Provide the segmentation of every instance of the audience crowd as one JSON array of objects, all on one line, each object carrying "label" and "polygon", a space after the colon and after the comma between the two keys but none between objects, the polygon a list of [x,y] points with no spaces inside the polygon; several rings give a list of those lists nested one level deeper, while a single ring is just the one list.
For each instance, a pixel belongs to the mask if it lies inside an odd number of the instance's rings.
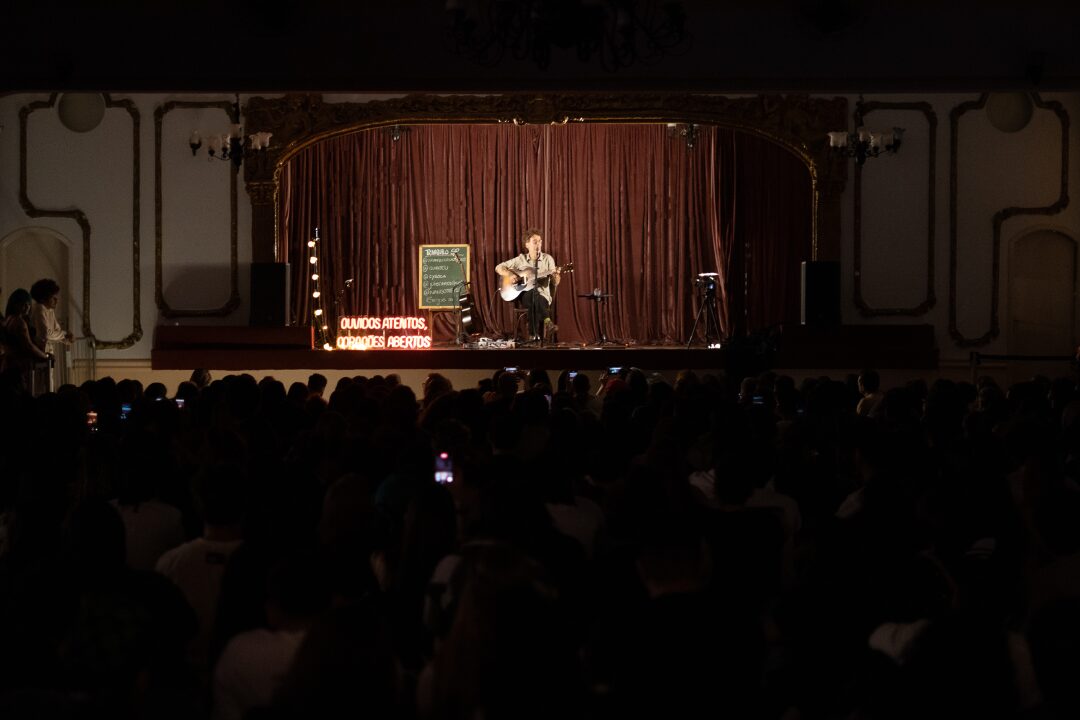
[{"label": "audience crowd", "polygon": [[591,388],[587,373],[498,372],[475,387],[458,388],[438,372],[427,377],[420,396],[393,375],[284,384],[271,377],[193,375],[170,395],[163,385],[105,378],[32,398],[14,368],[0,377],[0,716],[260,720],[330,717],[464,719],[673,717],[888,720],[901,717],[1076,719],[1080,712],[1080,397],[1075,380],[1038,378],[1003,389],[991,380],[914,382],[885,389],[876,374],[802,381],[771,373],[745,379],[683,371],[673,382],[629,368]]}]

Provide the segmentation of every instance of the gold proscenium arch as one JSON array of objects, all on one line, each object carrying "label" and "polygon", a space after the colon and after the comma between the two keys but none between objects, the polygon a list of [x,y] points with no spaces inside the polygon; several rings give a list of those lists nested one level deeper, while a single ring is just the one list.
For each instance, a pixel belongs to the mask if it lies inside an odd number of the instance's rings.
[{"label": "gold proscenium arch", "polygon": [[812,250],[815,261],[840,258],[840,197],[846,181],[846,160],[829,152],[827,132],[848,125],[846,98],[814,98],[804,95],[768,95],[734,98],[704,94],[620,94],[522,94],[445,96],[411,95],[396,99],[365,102],[325,103],[321,95],[295,94],[273,99],[251,97],[244,109],[245,127],[273,132],[273,141],[265,157],[244,163],[245,182],[252,204],[252,259],[256,262],[275,262],[282,256],[282,240],[279,236],[276,199],[283,165],[302,149],[328,138],[379,127],[410,124],[469,123],[563,124],[573,122],[671,123],[713,125],[755,134],[778,144],[801,159],[810,173],[813,199]]}]

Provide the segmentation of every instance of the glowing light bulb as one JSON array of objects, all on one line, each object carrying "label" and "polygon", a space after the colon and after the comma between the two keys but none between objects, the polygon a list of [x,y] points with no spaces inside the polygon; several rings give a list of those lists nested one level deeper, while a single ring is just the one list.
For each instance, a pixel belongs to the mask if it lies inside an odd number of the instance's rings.
[{"label": "glowing light bulb", "polygon": [[317,274],[313,274],[312,273],[311,278],[313,281],[317,281],[319,279],[319,275]]},{"label": "glowing light bulb", "polygon": [[332,346],[328,343],[324,343],[323,348],[325,350],[332,350]]},{"label": "glowing light bulb", "polygon": [[314,315],[317,316],[321,316],[323,311],[321,310],[323,309],[317,309],[314,311]]},{"label": "glowing light bulb", "polygon": [[313,265],[317,263],[317,257],[315,256],[311,256],[309,260],[310,263],[313,264]]},{"label": "glowing light bulb", "polygon": [[311,248],[315,247],[315,243],[316,244],[314,240],[309,240],[307,244],[308,247]]},{"label": "glowing light bulb", "polygon": [[322,294],[318,291],[314,291],[312,294],[312,297],[315,298],[319,298],[321,295]]}]

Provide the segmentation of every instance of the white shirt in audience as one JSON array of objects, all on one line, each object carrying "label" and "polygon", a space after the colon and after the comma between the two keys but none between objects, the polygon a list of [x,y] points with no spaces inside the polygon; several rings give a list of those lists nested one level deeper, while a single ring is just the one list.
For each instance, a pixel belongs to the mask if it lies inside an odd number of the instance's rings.
[{"label": "white shirt in audience", "polygon": [[241,720],[252,708],[269,706],[277,689],[288,670],[305,635],[303,631],[270,630],[261,628],[240,633],[229,641],[215,667],[213,682],[213,705],[212,720]]},{"label": "white shirt in audience", "polygon": [[201,537],[166,552],[158,561],[156,570],[170,579],[180,588],[199,621],[198,633],[192,642],[191,651],[192,660],[200,667],[207,665],[210,640],[214,626],[222,577],[229,557],[241,544],[242,540],[224,541],[212,541]]},{"label": "white shirt in audience", "polygon": [[575,496],[573,504],[547,503],[546,507],[558,531],[578,541],[584,549],[587,558],[591,559],[594,555],[598,538],[605,524],[605,516],[599,505],[585,497]]},{"label": "white shirt in audience", "polygon": [[184,543],[185,535],[181,512],[178,508],[153,498],[152,500],[130,505],[121,505],[116,501],[112,501],[123,521],[125,529],[127,564],[129,568],[137,570],[154,570],[158,559],[166,552]]}]

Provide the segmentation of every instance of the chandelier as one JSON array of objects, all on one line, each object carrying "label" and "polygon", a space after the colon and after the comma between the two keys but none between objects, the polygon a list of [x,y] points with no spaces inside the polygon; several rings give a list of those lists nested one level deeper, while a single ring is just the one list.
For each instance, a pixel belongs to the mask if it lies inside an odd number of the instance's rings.
[{"label": "chandelier", "polygon": [[269,147],[272,132],[259,132],[247,135],[245,142],[244,130],[240,123],[241,109],[239,94],[237,94],[232,113],[232,123],[228,132],[223,134],[202,135],[199,130],[193,130],[189,138],[189,146],[193,156],[196,156],[205,139],[207,148],[208,160],[231,160],[234,166],[239,168],[244,159],[264,154]]},{"label": "chandelier", "polygon": [[667,55],[678,55],[689,48],[691,36],[685,27],[686,17],[681,2],[670,0],[446,0],[446,34],[448,47],[454,52],[489,67],[498,64],[506,57],[531,60],[539,69],[546,69],[550,63],[553,49],[574,50],[580,62],[589,62],[597,55],[604,70],[614,71],[638,61],[649,63]]},{"label": "chandelier", "polygon": [[855,132],[837,131],[828,133],[829,143],[834,152],[841,153],[849,157],[854,157],[857,165],[863,165],[867,158],[877,158],[881,153],[895,154],[901,145],[904,129],[897,127],[881,132],[872,131],[864,127],[858,127]]}]

